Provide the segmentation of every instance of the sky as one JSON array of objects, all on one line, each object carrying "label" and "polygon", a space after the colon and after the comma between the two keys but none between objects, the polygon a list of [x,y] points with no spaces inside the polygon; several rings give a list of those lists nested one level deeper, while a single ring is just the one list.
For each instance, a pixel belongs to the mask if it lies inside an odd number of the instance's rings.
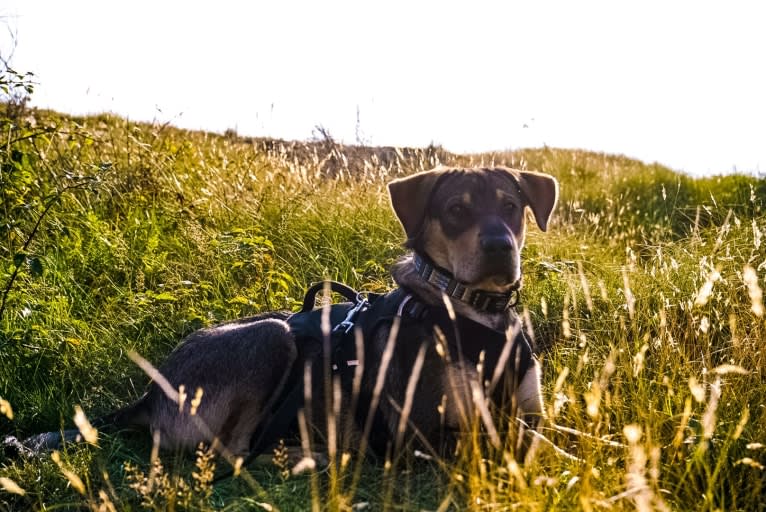
[{"label": "sky", "polygon": [[30,104],[76,114],[113,112],[137,121],[161,121],[187,128],[301,140],[310,139],[320,125],[341,142],[404,146],[438,144],[457,153],[549,146],[622,154],[696,175],[766,172],[766,3],[758,1],[577,1],[561,0],[517,1],[298,1],[174,1],[0,0],[0,17],[10,30],[0,30],[0,52],[7,57],[15,40],[12,64],[17,70],[34,72],[38,83]]}]

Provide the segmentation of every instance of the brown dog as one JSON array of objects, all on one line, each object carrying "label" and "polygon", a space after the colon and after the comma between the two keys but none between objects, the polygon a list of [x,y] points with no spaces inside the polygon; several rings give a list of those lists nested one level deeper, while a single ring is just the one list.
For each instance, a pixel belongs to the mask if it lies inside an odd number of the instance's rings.
[{"label": "brown dog", "polygon": [[[454,448],[455,432],[466,429],[476,408],[507,417],[518,417],[533,428],[543,413],[539,366],[525,340],[512,304],[521,282],[521,251],[524,243],[526,208],[531,209],[537,224],[544,232],[559,195],[557,181],[549,175],[499,167],[474,169],[440,168],[394,181],[389,186],[392,205],[407,234],[406,246],[414,252],[395,266],[393,276],[399,288],[373,302],[357,324],[364,337],[363,353],[345,346],[344,362],[362,363],[339,375],[341,404],[327,409],[321,340],[297,340],[288,313],[268,313],[194,332],[170,354],[160,371],[174,391],[183,385],[189,396],[181,406],[154,381],[140,401],[103,419],[100,423],[146,427],[159,434],[163,445],[192,447],[215,438],[235,454],[246,455],[297,374],[302,385],[304,367],[312,368],[312,408],[306,408],[320,436],[327,436],[325,411],[339,410],[346,439],[367,435],[373,448],[380,453],[397,446],[403,438],[412,438],[437,452]],[[61,435],[49,432],[23,442],[37,451],[60,444]],[[191,399],[198,387],[204,391],[196,406]],[[77,431],[64,431],[64,439],[72,439]]]}]

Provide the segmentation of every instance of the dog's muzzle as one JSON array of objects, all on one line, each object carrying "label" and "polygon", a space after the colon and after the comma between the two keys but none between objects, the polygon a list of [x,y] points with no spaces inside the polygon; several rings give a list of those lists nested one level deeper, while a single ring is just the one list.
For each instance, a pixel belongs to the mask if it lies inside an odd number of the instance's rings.
[{"label": "dog's muzzle", "polygon": [[480,247],[483,253],[489,257],[498,258],[509,258],[514,246],[513,240],[511,236],[503,234],[504,235],[496,235],[484,236],[480,238]]}]

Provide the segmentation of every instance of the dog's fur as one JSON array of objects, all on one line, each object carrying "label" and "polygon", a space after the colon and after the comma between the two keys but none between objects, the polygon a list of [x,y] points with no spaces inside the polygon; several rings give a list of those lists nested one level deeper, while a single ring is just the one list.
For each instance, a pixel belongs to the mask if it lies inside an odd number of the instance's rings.
[{"label": "dog's fur", "polygon": [[[160,433],[162,446],[192,447],[214,436],[234,454],[246,455],[251,447],[251,440],[266,411],[281,393],[292,368],[311,357],[295,340],[285,320],[287,313],[269,313],[192,332],[170,355],[159,371],[176,390],[182,384],[189,395],[181,409],[153,381],[147,393],[137,402],[109,416],[103,421],[120,427],[141,426]],[[439,168],[394,181],[389,186],[392,205],[407,234],[406,247],[425,256],[467,287],[499,293],[518,286],[521,279],[520,258],[525,236],[525,211],[528,206],[540,228],[545,231],[558,197],[557,181],[549,175],[497,167],[475,169]],[[475,367],[458,361],[447,361],[437,353],[433,333],[426,333],[425,355],[409,418],[411,432],[417,430],[424,442],[443,445],[443,434],[466,428],[465,416],[458,411],[472,410],[470,385],[479,378]],[[383,425],[391,439],[395,436],[409,378],[420,346],[397,344],[384,383],[380,408]],[[534,360],[526,374],[516,376],[514,403],[521,417],[533,425],[543,414],[539,364]],[[392,274],[397,284],[414,292],[424,304],[443,305],[442,293],[415,272],[410,256],[397,263]],[[390,322],[378,327],[366,342],[362,391],[372,392],[389,336]],[[454,312],[491,328],[500,329],[519,323],[512,308],[500,313],[487,313],[453,300]],[[322,383],[314,392],[313,416],[315,425],[325,425]],[[23,443],[36,449],[49,448],[62,440],[54,434],[41,434]],[[204,390],[193,422],[189,412],[196,388]],[[359,435],[361,428],[353,419],[340,424],[351,425],[345,435]],[[345,408],[352,398],[344,395],[341,408]],[[64,438],[69,439],[74,431],[65,431]],[[199,419],[209,428],[200,430]],[[482,343],[479,339],[463,343]]]}]

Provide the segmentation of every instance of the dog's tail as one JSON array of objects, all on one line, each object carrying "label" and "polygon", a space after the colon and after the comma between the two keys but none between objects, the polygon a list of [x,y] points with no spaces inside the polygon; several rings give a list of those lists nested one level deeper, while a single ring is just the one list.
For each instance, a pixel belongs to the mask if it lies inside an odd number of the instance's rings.
[{"label": "dog's tail", "polygon": [[[27,456],[37,456],[55,450],[61,449],[64,444],[70,443],[81,442],[83,439],[79,429],[67,429],[62,431],[41,433],[26,438],[20,441],[14,436],[8,436],[4,438],[1,444],[6,455],[11,457],[20,455]],[[121,430],[148,426],[150,415],[149,406],[146,394],[137,401],[113,412],[95,419],[90,423],[94,428],[107,432],[113,432]]]}]

